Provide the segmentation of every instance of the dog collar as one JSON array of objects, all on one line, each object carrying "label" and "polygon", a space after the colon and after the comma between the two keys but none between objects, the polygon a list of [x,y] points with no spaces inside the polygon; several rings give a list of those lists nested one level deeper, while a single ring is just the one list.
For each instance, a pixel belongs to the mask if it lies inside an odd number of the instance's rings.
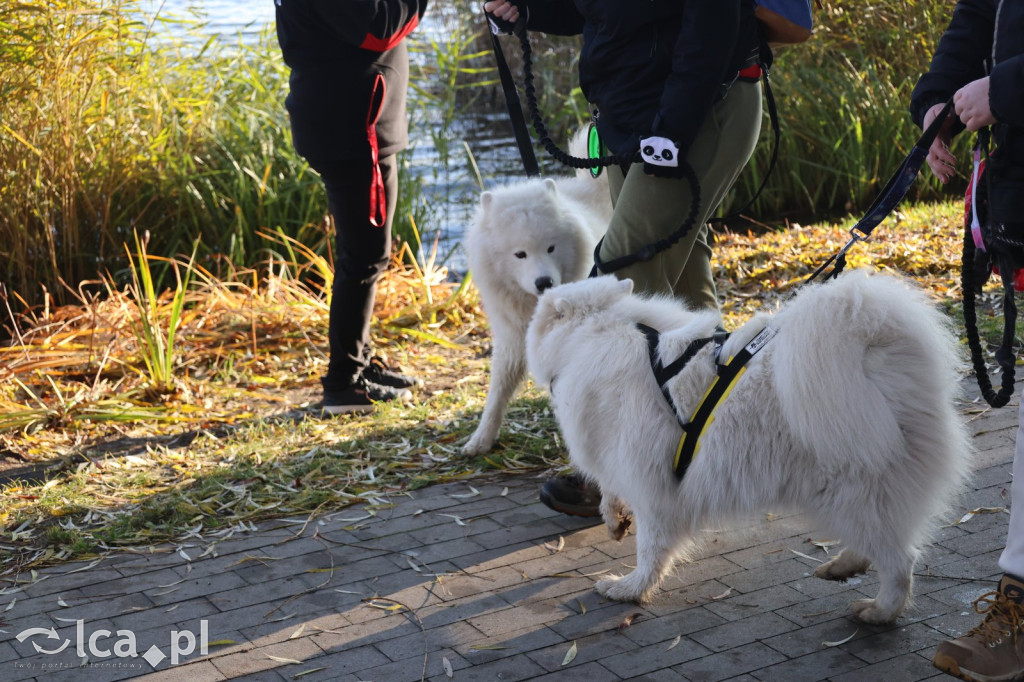
[{"label": "dog collar", "polygon": [[766,326],[739,352],[724,364],[718,362],[722,347],[730,335],[725,331],[718,332],[712,337],[698,339],[690,343],[681,357],[666,367],[657,356],[659,332],[645,325],[637,324],[638,328],[645,334],[652,368],[663,394],[679,420],[675,404],[667,387],[668,381],[679,373],[705,344],[715,341],[715,361],[717,368],[717,376],[704,395],[688,422],[679,421],[683,431],[673,461],[673,469],[677,479],[682,480],[688,468],[700,449],[700,438],[714,420],[714,410],[728,395],[745,370],[747,362],[775,336],[776,330]]}]

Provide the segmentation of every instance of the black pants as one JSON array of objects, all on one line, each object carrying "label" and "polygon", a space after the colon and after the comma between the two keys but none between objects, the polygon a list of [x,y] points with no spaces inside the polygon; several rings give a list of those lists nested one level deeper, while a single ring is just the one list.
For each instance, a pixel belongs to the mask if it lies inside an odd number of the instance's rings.
[{"label": "black pants", "polygon": [[391,228],[397,197],[397,173],[396,154],[380,159],[386,200],[386,220],[384,226],[373,226],[370,221],[370,187],[371,177],[369,160],[338,159],[309,161],[312,167],[320,173],[326,188],[329,209],[336,229],[335,270],[329,318],[329,364],[327,373],[321,380],[325,392],[341,391],[352,384],[364,369],[370,356],[370,341],[369,330],[378,279],[388,265],[391,246]]}]

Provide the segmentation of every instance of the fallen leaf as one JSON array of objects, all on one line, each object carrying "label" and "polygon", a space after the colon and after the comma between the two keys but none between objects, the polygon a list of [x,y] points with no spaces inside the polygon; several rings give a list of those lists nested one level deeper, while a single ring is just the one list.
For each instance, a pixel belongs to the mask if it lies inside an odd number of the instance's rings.
[{"label": "fallen leaf", "polygon": [[680,643],[681,639],[681,635],[678,635],[666,649],[666,651],[670,650],[677,646]]},{"label": "fallen leaf", "polygon": [[576,657],[578,652],[577,645],[575,639],[574,641],[569,649],[566,653],[561,664],[563,666],[567,665],[573,661]]},{"label": "fallen leaf", "polygon": [[304,623],[294,632],[289,636],[288,640],[299,638],[305,630],[306,624]]},{"label": "fallen leaf", "polygon": [[821,646],[828,647],[834,647],[839,646],[850,641],[857,633],[860,629],[856,629],[852,634],[845,638],[841,640],[832,642],[828,641],[823,641]]},{"label": "fallen leaf", "polygon": [[799,556],[810,560],[819,563],[824,563],[823,560],[816,558],[796,550],[791,549],[790,551]]},{"label": "fallen leaf", "polygon": [[292,679],[297,679],[306,675],[325,670],[328,669],[325,667],[319,667],[299,672],[292,676]]},{"label": "fallen leaf", "polygon": [[450,679],[453,678],[453,669],[451,664],[448,658],[443,656],[442,659],[442,664],[447,677]]},{"label": "fallen leaf", "polygon": [[303,662],[295,659],[274,656],[268,654],[267,656],[268,658],[277,662],[289,664],[300,664]]},{"label": "fallen leaf", "polygon": [[709,598],[713,601],[715,601],[723,599],[731,595],[733,589],[730,587],[720,594],[716,596]]}]

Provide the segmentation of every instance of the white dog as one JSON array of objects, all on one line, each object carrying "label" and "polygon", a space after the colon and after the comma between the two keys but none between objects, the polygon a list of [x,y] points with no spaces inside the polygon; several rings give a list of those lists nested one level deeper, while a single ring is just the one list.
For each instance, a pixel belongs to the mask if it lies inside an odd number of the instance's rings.
[{"label": "white dog", "polygon": [[[468,262],[490,323],[493,345],[489,390],[480,423],[463,449],[463,453],[473,455],[486,453],[493,445],[509,403],[525,375],[525,334],[539,294],[550,287],[585,278],[592,268],[594,247],[607,228],[612,212],[606,172],[594,180],[586,169],[572,177],[528,180],[483,193],[475,217],[466,234]],[[569,148],[575,155],[580,156],[581,138],[577,134]]]},{"label": "white dog", "polygon": [[647,602],[677,557],[702,528],[730,517],[778,506],[801,509],[845,542],[845,550],[815,571],[816,576],[839,581],[876,567],[881,584],[877,597],[853,602],[854,615],[869,623],[889,622],[901,613],[911,595],[913,569],[937,517],[951,502],[969,467],[969,443],[954,404],[960,361],[955,340],[942,316],[923,293],[894,277],[853,271],[831,282],[807,288],[773,316],[759,314],[729,337],[719,352],[723,365],[768,327],[776,332],[746,364],[746,369],[717,407],[681,482],[673,465],[681,434],[716,377],[715,342],[704,345],[675,377],[665,381],[674,411],[654,378],[646,337],[635,325],[639,322],[661,331],[656,355],[665,366],[681,356],[693,340],[712,336],[721,317],[715,312],[689,312],[674,300],[631,296],[632,283],[608,276],[561,286],[543,294],[528,332],[528,362],[533,376],[551,389],[553,406],[575,467],[601,486],[603,515],[614,537],[622,537],[631,509],[637,521],[637,568],[626,576],[599,581],[595,588],[608,598]]}]

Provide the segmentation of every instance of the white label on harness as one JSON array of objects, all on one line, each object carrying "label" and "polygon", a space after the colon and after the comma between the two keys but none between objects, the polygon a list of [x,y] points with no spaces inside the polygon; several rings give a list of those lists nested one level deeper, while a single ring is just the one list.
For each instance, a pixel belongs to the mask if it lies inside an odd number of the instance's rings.
[{"label": "white label on harness", "polygon": [[766,327],[760,332],[759,332],[745,348],[751,355],[755,354],[775,336],[777,331],[770,327]]}]

